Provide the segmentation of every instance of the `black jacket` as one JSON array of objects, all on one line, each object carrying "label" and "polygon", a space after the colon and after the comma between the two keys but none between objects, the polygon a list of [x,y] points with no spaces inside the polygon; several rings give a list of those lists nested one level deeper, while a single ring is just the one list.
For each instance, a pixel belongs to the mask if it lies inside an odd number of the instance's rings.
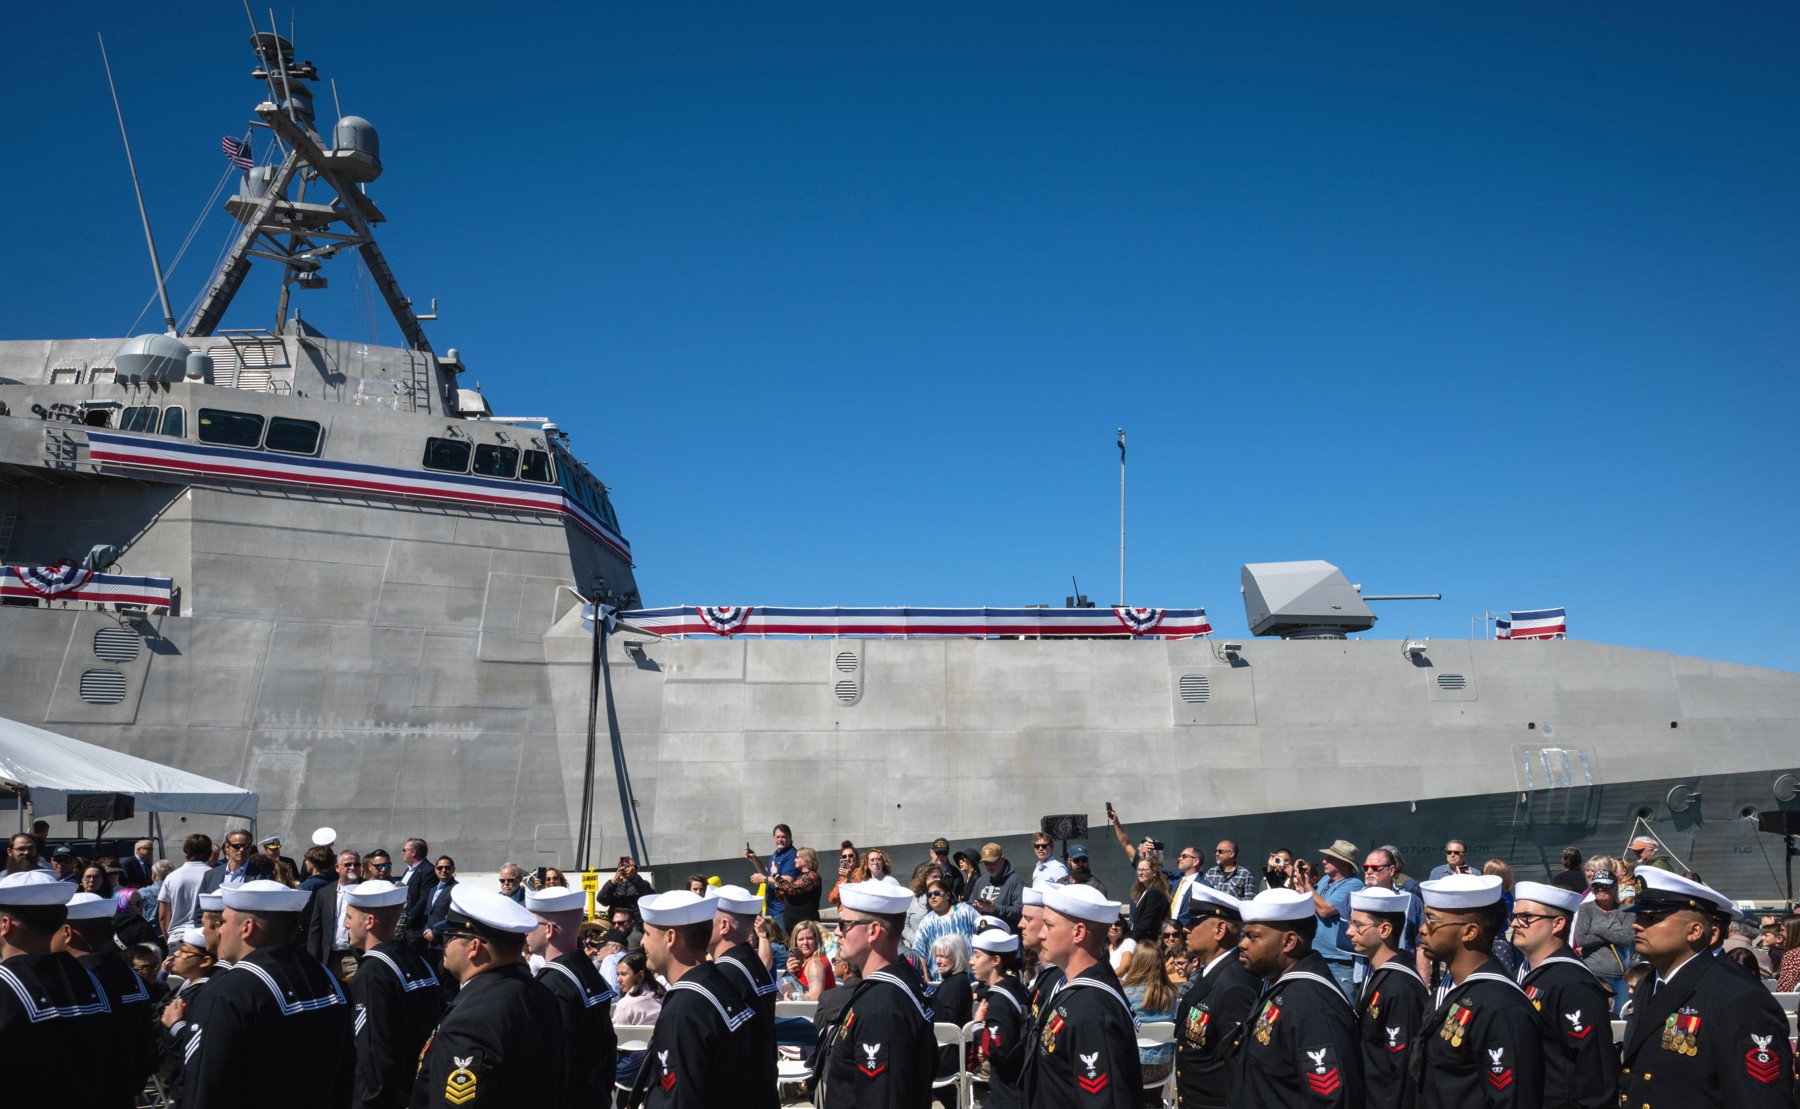
[{"label": "black jacket", "polygon": [[443,991],[431,968],[405,943],[390,940],[363,954],[348,989],[354,1008],[353,1034],[356,1052],[353,1104],[358,1109],[397,1109],[407,1104],[423,1048],[443,1010]]},{"label": "black jacket", "polygon": [[433,863],[427,860],[411,871],[411,877],[404,882],[407,892],[399,924],[401,937],[417,946],[423,942],[422,934],[426,925],[425,910],[429,898],[437,883],[437,878]]},{"label": "black jacket", "polygon": [[1365,1090],[1365,1103],[1369,1109],[1406,1109],[1413,1104],[1414,1090],[1408,1067],[1411,1053],[1416,1049],[1425,1017],[1433,1007],[1430,992],[1408,961],[1408,955],[1402,954],[1372,972],[1364,981],[1358,995],[1357,1010]]},{"label": "black jacket", "polygon": [[1024,1079],[1027,1104],[1045,1109],[1065,1107],[1136,1109],[1142,1099],[1141,1069],[1133,1013],[1108,962],[1102,961],[1064,982],[1040,1005]]},{"label": "black jacket", "polygon": [[1522,980],[1523,988],[1540,1019],[1545,1073],[1544,1104],[1548,1109],[1609,1109],[1618,1103],[1619,1057],[1611,1035],[1611,1011],[1607,993],[1593,973],[1566,947],[1529,968]]},{"label": "black jacket", "polygon": [[1497,960],[1491,959],[1449,990],[1425,1021],[1409,1062],[1421,1109],[1539,1109],[1543,1104],[1543,1061],[1537,1015],[1522,991]]},{"label": "black jacket", "polygon": [[114,1105],[130,1109],[157,1061],[159,1024],[154,1018],[149,990],[142,978],[114,950],[106,949],[95,953],[79,955],[77,961],[101,983],[116,1018],[114,1035],[104,1054],[113,1070]]},{"label": "black jacket", "polygon": [[[193,1032],[187,1048],[182,1109],[239,1109],[251,1105],[264,1109],[342,1109],[349,1104],[353,1077],[351,1006],[335,979],[305,953],[285,944],[257,949],[224,973],[215,973],[186,1013]],[[283,1057],[307,1060],[304,1082],[270,1069],[270,1045],[279,1045]]]},{"label": "black jacket", "polygon": [[1621,1104],[1673,1109],[1791,1107],[1794,1062],[1784,1013],[1766,988],[1702,952],[1677,969],[1671,981],[1652,992],[1653,977],[1642,984],[1624,1035]]},{"label": "black jacket", "polygon": [[481,1109],[535,1109],[559,1104],[563,1081],[560,1017],[554,998],[531,977],[524,963],[511,963],[477,974],[462,985],[455,1001],[432,1036],[420,1063],[409,1104],[412,1109],[474,1107]]},{"label": "black jacket", "polygon": [[1226,1106],[1231,1078],[1231,1056],[1264,984],[1242,967],[1241,954],[1234,948],[1216,957],[1203,968],[1192,974],[1177,1003],[1174,1017],[1175,1029],[1177,1088],[1182,1105],[1214,1109]]},{"label": "black jacket", "polygon": [[709,962],[693,967],[668,989],[634,1089],[633,1103],[656,1109],[712,1109],[736,1104],[753,1075],[745,1030],[756,1012],[743,1002],[726,971]]},{"label": "black jacket", "polygon": [[[774,1025],[777,988],[757,953],[749,944],[739,943],[725,952],[714,963],[724,972],[723,977],[738,989],[741,1000],[756,1014],[746,1027],[753,1071],[747,1089],[742,1092],[742,1104],[748,1109],[775,1109],[779,1105],[778,1064]],[[820,1024],[825,1023],[822,1003],[814,1013]]]},{"label": "black jacket", "polygon": [[536,979],[556,1001],[560,1021],[563,1061],[562,1101],[565,1106],[606,1106],[612,1097],[617,1064],[617,1038],[611,1018],[612,1006],[619,996],[590,960],[579,951],[556,958],[541,969]]},{"label": "black jacket", "polygon": [[307,953],[323,965],[327,963],[334,948],[341,886],[335,880],[316,889],[307,905],[303,919],[303,945]]},{"label": "black jacket", "polygon": [[988,1095],[983,1103],[984,1109],[1021,1109],[1026,1104],[1023,1084],[1025,1067],[1030,1057],[1031,1001],[1025,989],[1016,978],[1006,977],[985,991],[986,1012],[977,1047],[989,1063]]},{"label": "black jacket", "polygon": [[1312,952],[1269,986],[1241,1035],[1238,1066],[1231,1103],[1275,1109],[1293,1106],[1329,1109],[1355,1109],[1363,1104],[1363,1077],[1354,1014],[1324,959]]},{"label": "black jacket", "polygon": [[100,982],[68,953],[18,954],[0,964],[0,1039],[6,1058],[16,1064],[7,1067],[6,1098],[9,1105],[89,1109],[117,1109],[117,1089],[101,1081],[76,1081],[70,1069],[74,1061],[105,1053],[113,1042],[115,1016]]},{"label": "black jacket", "polygon": [[842,1020],[825,1046],[823,1109],[920,1109],[927,1104],[936,1067],[936,1046],[925,989],[910,964],[900,961],[864,978],[848,1003]]}]

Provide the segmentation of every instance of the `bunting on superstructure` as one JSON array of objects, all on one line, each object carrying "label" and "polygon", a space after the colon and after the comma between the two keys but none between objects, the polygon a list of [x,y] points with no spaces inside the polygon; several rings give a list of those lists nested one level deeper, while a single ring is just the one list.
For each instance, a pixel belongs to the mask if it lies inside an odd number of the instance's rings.
[{"label": "bunting on superstructure", "polygon": [[65,601],[164,608],[170,607],[173,589],[172,579],[96,573],[80,569],[67,561],[46,567],[0,566],[0,598]]},{"label": "bunting on superstructure", "polygon": [[675,606],[624,612],[618,618],[626,624],[665,636],[721,636],[766,635],[840,637],[923,637],[1128,638],[1189,639],[1212,633],[1205,609],[1112,608],[1108,609],[859,607],[802,608],[767,606]]}]

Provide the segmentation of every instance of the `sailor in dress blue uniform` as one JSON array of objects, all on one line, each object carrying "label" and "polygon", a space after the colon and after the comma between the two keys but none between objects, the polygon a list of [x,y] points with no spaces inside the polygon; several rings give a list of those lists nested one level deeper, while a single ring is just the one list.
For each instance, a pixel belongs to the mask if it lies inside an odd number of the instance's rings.
[{"label": "sailor in dress blue uniform", "polygon": [[558,1004],[563,1062],[562,1104],[569,1106],[605,1105],[611,1100],[617,1067],[617,1039],[612,1020],[612,1006],[619,996],[579,946],[578,937],[587,897],[581,889],[553,888],[526,891],[523,904],[540,922],[527,936],[527,950],[545,961],[536,976]]},{"label": "sailor in dress blue uniform", "polygon": [[1354,1013],[1327,962],[1311,948],[1318,929],[1312,894],[1278,887],[1263,891],[1239,907],[1245,930],[1241,944],[1245,969],[1268,983],[1247,1030],[1240,1035],[1239,1062],[1229,1104],[1250,1107],[1320,1107],[1324,1109],[1355,1109],[1363,1104],[1363,1080]]},{"label": "sailor in dress blue uniform", "polygon": [[1407,954],[1399,949],[1408,917],[1417,903],[1410,893],[1379,887],[1370,887],[1351,893],[1348,935],[1357,953],[1370,961],[1370,970],[1359,988],[1356,1004],[1364,1075],[1365,1103],[1370,1109],[1402,1109],[1412,1103],[1412,1090],[1408,1064],[1426,1014],[1432,1009],[1430,993]]},{"label": "sailor in dress blue uniform", "polygon": [[751,1073],[747,1028],[756,1012],[743,1002],[727,971],[706,960],[718,899],[711,891],[702,896],[683,890],[642,897],[637,906],[644,926],[643,946],[649,969],[670,983],[629,1103],[659,1109],[717,1109],[742,1104]]},{"label": "sailor in dress blue uniform", "polygon": [[971,943],[971,975],[987,989],[975,1017],[982,1024],[977,1047],[988,1062],[988,1092],[983,1102],[984,1109],[1021,1109],[1025,1104],[1023,1072],[1030,1055],[1030,998],[1015,974],[1021,942],[1019,937],[999,924],[977,932]]},{"label": "sailor in dress blue uniform", "polygon": [[1040,920],[1044,953],[1064,971],[1065,978],[1040,1006],[1025,1082],[1028,1104],[1036,1109],[1082,1106],[1133,1109],[1143,1097],[1135,1018],[1107,958],[1107,927],[1118,918],[1120,903],[1109,900],[1091,885],[1067,885],[1046,889]]},{"label": "sailor in dress blue uniform", "polygon": [[[335,977],[291,941],[311,893],[268,880],[256,880],[219,891],[224,903],[219,950],[234,968],[212,981],[185,1012],[192,1031],[185,1050],[183,1109],[238,1109],[251,1104],[263,1109],[338,1109],[349,1104],[353,1077],[350,1005]],[[305,1081],[272,1079],[268,1051],[269,1045],[280,1044],[285,1057],[307,1060]]]},{"label": "sailor in dress blue uniform", "polygon": [[862,970],[862,977],[845,1006],[840,1024],[831,1032],[825,1049],[821,1104],[826,1109],[924,1109],[938,1065],[928,992],[910,964],[900,957],[901,932],[911,897],[907,888],[878,880],[840,886],[839,955]]},{"label": "sailor in dress blue uniform", "polygon": [[1610,1000],[1602,983],[1569,947],[1568,939],[1582,899],[1581,894],[1544,883],[1520,882],[1516,887],[1511,940],[1528,961],[1518,978],[1540,1021],[1545,1074],[1544,1103],[1547,1109],[1608,1109],[1617,1104],[1619,1076],[1618,1049],[1612,1041]]},{"label": "sailor in dress blue uniform", "polygon": [[1242,934],[1241,903],[1234,897],[1198,881],[1189,885],[1180,921],[1186,931],[1186,947],[1196,966],[1177,1002],[1175,1016],[1177,1103],[1186,1109],[1222,1109],[1228,1104],[1233,1056],[1241,1034],[1261,994],[1263,982],[1244,968],[1239,944]]},{"label": "sailor in dress blue uniform", "polygon": [[1735,1109],[1790,1108],[1793,1096],[1794,1064],[1784,1012],[1766,987],[1741,975],[1708,952],[1710,917],[1736,911],[1728,899],[1708,886],[1653,868],[1638,871],[1643,887],[1632,907],[1637,952],[1656,972],[1641,984],[1624,1036],[1620,1104],[1634,1109],[1728,1107]]},{"label": "sailor in dress blue uniform", "polygon": [[353,1102],[357,1109],[397,1109],[408,1104],[422,1049],[441,1016],[444,994],[437,978],[422,956],[400,937],[399,922],[407,896],[407,888],[379,878],[343,890],[345,924],[352,949],[360,953],[358,968],[348,987],[353,1007],[353,1038],[356,1050]]},{"label": "sailor in dress blue uniform", "polygon": [[58,880],[52,871],[40,869],[9,874],[0,879],[0,1043],[14,1065],[7,1068],[6,1087],[9,1104],[88,1109],[112,1109],[115,1092],[92,1076],[72,1077],[63,1063],[110,1044],[115,1017],[102,983],[70,954],[51,950],[54,937],[66,920],[66,904],[77,891],[75,884]]},{"label": "sailor in dress blue uniform", "polygon": [[780,1104],[775,1019],[777,986],[754,945],[758,937],[755,925],[765,906],[762,898],[737,885],[721,885],[714,890],[717,902],[711,948],[714,963],[739,990],[741,1000],[754,1011],[754,1016],[744,1030],[753,1073],[748,1088],[742,1094],[744,1109],[775,1109]]},{"label": "sailor in dress blue uniform", "polygon": [[1542,1047],[1537,1015],[1517,983],[1491,954],[1494,940],[1504,928],[1506,916],[1499,876],[1455,874],[1420,884],[1427,916],[1420,930],[1421,947],[1431,958],[1449,967],[1445,986],[1440,989],[1437,1008],[1426,1018],[1410,1064],[1421,1109],[1540,1109],[1543,1092]]},{"label": "sailor in dress blue uniform", "polygon": [[102,983],[115,1017],[114,1039],[103,1056],[111,1073],[112,1104],[120,1109],[132,1109],[156,1063],[158,1039],[148,986],[119,953],[113,939],[114,899],[80,891],[68,901],[66,923],[56,936],[52,948],[72,955]]}]

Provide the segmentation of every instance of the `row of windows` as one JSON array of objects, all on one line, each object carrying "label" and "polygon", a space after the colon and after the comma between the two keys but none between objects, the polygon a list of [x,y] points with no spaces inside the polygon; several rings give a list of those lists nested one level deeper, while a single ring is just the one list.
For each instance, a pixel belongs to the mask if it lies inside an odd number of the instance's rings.
[{"label": "row of windows", "polygon": [[122,409],[118,426],[123,431],[183,437],[185,433],[184,411],[182,407],[174,406],[159,410],[158,406],[133,406]]},{"label": "row of windows", "polygon": [[589,475],[573,466],[562,466],[559,473],[560,483],[567,492],[610,528],[617,532],[619,527],[613,508],[599,483]]},{"label": "row of windows", "polygon": [[321,425],[317,422],[286,417],[265,417],[256,414],[201,408],[198,417],[198,439],[204,443],[305,455],[316,454],[322,432]]},{"label": "row of windows", "polygon": [[469,440],[428,437],[423,459],[423,468],[435,471],[511,479],[518,477],[528,481],[546,483],[554,481],[548,454],[542,451],[494,444],[473,444]]}]

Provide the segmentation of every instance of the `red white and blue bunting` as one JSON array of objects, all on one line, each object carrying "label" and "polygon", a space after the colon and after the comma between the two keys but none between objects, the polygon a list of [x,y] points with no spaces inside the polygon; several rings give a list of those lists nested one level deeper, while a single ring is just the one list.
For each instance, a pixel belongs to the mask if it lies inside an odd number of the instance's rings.
[{"label": "red white and blue bunting", "polygon": [[676,606],[619,613],[621,622],[665,636],[724,636],[757,635],[841,637],[918,637],[1139,638],[1182,639],[1207,635],[1213,632],[1204,609],[1111,608],[1107,609],[885,607],[881,608],[807,608],[760,606]]},{"label": "red white and blue bunting", "polygon": [[40,600],[75,601],[98,604],[129,605],[156,608],[170,608],[173,590],[172,579],[96,573],[80,569],[65,561],[49,567],[0,566],[0,597]]},{"label": "red white and blue bunting", "polygon": [[1566,612],[1563,607],[1548,609],[1516,611],[1509,612],[1507,619],[1496,619],[1496,638],[1506,640],[1541,639],[1566,639]]}]

